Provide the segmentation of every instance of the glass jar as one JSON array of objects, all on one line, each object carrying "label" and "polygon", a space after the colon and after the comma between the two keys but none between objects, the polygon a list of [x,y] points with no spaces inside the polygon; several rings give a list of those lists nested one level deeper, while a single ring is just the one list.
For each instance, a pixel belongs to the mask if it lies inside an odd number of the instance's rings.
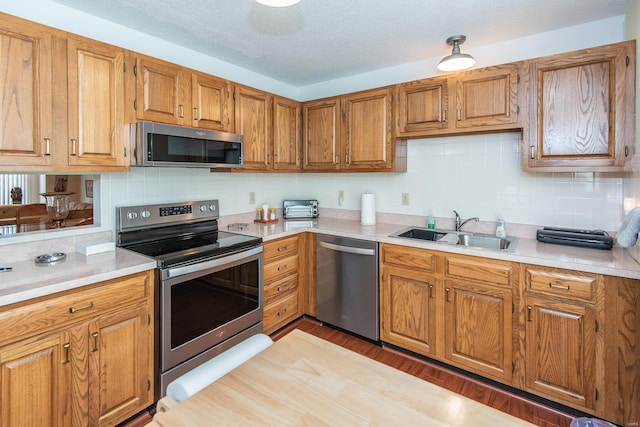
[{"label": "glass jar", "polygon": [[269,209],[269,220],[274,221],[272,220],[276,220],[276,208],[273,207]]},{"label": "glass jar", "polygon": [[263,209],[260,207],[259,206],[256,210],[256,215],[255,219],[258,221],[262,221],[263,219]]}]

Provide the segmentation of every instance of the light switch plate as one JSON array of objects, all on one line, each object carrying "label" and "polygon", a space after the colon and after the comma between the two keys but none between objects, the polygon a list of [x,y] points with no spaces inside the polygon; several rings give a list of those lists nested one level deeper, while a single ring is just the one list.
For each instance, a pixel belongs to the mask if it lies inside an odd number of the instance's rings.
[{"label": "light switch plate", "polygon": [[406,206],[410,204],[409,201],[409,193],[402,193],[402,205]]},{"label": "light switch plate", "polygon": [[249,204],[255,204],[256,202],[255,196],[255,192],[249,192]]}]

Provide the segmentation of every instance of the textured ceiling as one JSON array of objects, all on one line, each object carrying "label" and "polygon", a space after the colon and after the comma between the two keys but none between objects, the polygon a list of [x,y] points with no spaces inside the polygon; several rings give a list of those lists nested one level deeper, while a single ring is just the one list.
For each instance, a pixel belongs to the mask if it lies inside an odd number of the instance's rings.
[{"label": "textured ceiling", "polygon": [[432,57],[445,56],[451,52],[445,41],[447,37],[456,34],[465,34],[468,40],[461,48],[463,52],[471,52],[477,47],[623,14],[633,0],[302,0],[299,4],[285,8],[272,8],[247,0],[54,0],[56,2],[192,49],[255,72],[295,86],[303,86]]}]

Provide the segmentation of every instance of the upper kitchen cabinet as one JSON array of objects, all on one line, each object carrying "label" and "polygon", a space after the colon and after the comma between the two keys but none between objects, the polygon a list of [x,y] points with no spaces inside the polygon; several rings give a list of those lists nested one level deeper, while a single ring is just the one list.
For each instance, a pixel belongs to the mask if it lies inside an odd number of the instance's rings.
[{"label": "upper kitchen cabinet", "polygon": [[51,165],[53,144],[59,142],[54,139],[52,126],[53,120],[52,95],[52,35],[41,26],[0,14],[0,91],[2,102],[2,114],[0,114],[0,165],[36,167],[41,169]]},{"label": "upper kitchen cabinet", "polygon": [[303,157],[303,170],[337,170],[340,165],[339,153],[340,147],[340,132],[341,128],[340,105],[340,101],[338,97],[334,97],[317,101],[306,102],[303,107]]},{"label": "upper kitchen cabinet", "polygon": [[518,104],[519,62],[473,70],[446,77],[438,77],[397,85],[398,136],[415,138],[428,136],[475,132],[509,130],[521,127]]},{"label": "upper kitchen cabinet", "polygon": [[192,116],[192,126],[202,128],[223,131],[230,131],[233,125],[233,120],[234,110],[232,98],[233,91],[231,82],[212,76],[195,72],[191,74],[191,94]]},{"label": "upper kitchen cabinet", "polygon": [[244,141],[244,169],[261,170],[268,169],[271,163],[271,141],[272,95],[246,86],[237,85],[235,89],[235,133],[243,135]]},{"label": "upper kitchen cabinet", "polygon": [[530,171],[623,171],[625,162],[633,156],[635,81],[635,41],[630,41],[541,58],[529,61],[528,74],[530,96],[528,126],[524,127],[523,144],[523,168]]},{"label": "upper kitchen cabinet", "polygon": [[276,96],[273,101],[273,149],[272,166],[274,170],[283,171],[287,170],[298,171],[301,169],[302,129],[301,131],[302,117],[302,104],[296,101]]},{"label": "upper kitchen cabinet", "polygon": [[124,86],[125,74],[124,58],[125,54],[123,49],[91,40],[71,36],[67,39],[68,63],[68,131],[69,137],[68,160],[69,166],[82,167],[88,170],[126,170],[128,161],[125,145],[128,133],[125,124]]},{"label": "upper kitchen cabinet", "polygon": [[136,80],[136,97],[134,104],[137,119],[171,124],[182,125],[191,123],[191,104],[187,97],[190,93],[188,89],[189,82],[186,68],[147,56],[137,55],[134,73]]},{"label": "upper kitchen cabinet", "polygon": [[303,169],[308,170],[375,171],[390,171],[395,172],[406,171],[406,161],[405,144],[401,141],[396,143],[393,116],[393,87],[385,87],[312,102],[304,103],[304,128],[303,135],[304,157]]}]

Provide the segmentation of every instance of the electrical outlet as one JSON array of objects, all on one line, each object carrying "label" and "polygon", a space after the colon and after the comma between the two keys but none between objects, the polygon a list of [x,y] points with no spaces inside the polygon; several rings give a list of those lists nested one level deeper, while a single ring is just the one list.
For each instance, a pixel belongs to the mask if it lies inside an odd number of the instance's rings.
[{"label": "electrical outlet", "polygon": [[255,192],[249,192],[249,204],[255,204],[256,202],[255,196]]},{"label": "electrical outlet", "polygon": [[409,193],[402,193],[402,205],[406,205],[405,206],[410,204],[409,201]]},{"label": "electrical outlet", "polygon": [[344,202],[345,194],[344,195],[344,190],[339,190],[339,199],[338,201],[340,206]]}]

